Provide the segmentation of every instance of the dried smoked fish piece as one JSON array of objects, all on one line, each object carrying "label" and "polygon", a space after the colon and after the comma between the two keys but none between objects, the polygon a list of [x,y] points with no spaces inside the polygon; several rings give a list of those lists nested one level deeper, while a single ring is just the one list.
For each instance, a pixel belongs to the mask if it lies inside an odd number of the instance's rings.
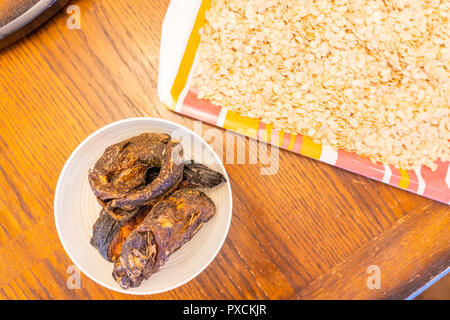
[{"label": "dried smoked fish piece", "polygon": [[97,199],[98,201],[102,206],[104,211],[110,215],[112,219],[117,220],[127,220],[135,216],[139,209],[140,208],[138,208],[131,210],[125,210],[118,208],[112,208],[110,204],[110,202],[106,202],[102,201],[99,199]]},{"label": "dried smoked fish piece", "polygon": [[[128,236],[142,221],[151,210],[151,206],[146,206],[132,211],[127,211],[117,208],[111,213],[103,209],[93,228],[93,235],[91,240],[91,244],[98,249],[101,255],[110,262],[115,262],[121,252],[122,245]],[[177,187],[177,189],[186,188],[212,188],[226,181],[225,177],[220,173],[209,168],[207,166],[190,161],[185,163],[183,176],[183,180]],[[147,177],[151,180],[157,177],[159,170],[152,169],[148,171],[153,173],[154,177]],[[115,215],[121,215],[117,219]]]},{"label": "dried smoked fish piece", "polygon": [[[189,161],[185,162],[184,166],[182,182],[176,186],[176,189],[187,188],[212,188],[227,181],[221,173],[211,169],[205,165],[196,163],[192,160]],[[136,214],[138,208],[131,210],[125,210],[118,208],[114,208],[111,206],[111,202],[105,202],[98,199],[99,203],[101,204],[105,211],[109,213],[114,219],[119,220],[131,218]],[[136,177],[134,181],[145,179],[147,184],[153,181],[159,175],[160,169],[159,167],[151,167],[146,170],[146,172],[139,173],[144,177]],[[153,201],[155,203],[163,198],[164,196],[157,198]]]},{"label": "dried smoked fish piece", "polygon": [[[160,197],[175,187],[182,180],[183,166],[183,150],[181,144],[166,134],[152,133],[146,133],[128,139],[108,147],[89,173],[89,181],[91,188],[99,201],[108,205],[108,212],[116,208],[128,211],[153,203]],[[150,182],[147,178],[147,173],[150,168],[160,168],[157,177]]]},{"label": "dried smoked fish piece", "polygon": [[143,207],[138,210],[136,215],[131,218],[120,220],[116,220],[108,213],[104,210],[102,210],[99,217],[93,227],[93,235],[90,242],[100,253],[105,259],[111,262],[115,262],[120,255],[123,243],[129,235],[144,219],[150,210],[152,208]]},{"label": "dried smoked fish piece", "polygon": [[183,179],[180,184],[179,188],[212,188],[222,183],[226,182],[225,178],[221,173],[211,169],[205,165],[196,163],[192,160],[185,163],[183,174]]},{"label": "dried smoked fish piece", "polygon": [[170,255],[193,237],[203,224],[214,216],[216,209],[212,200],[204,193],[195,189],[185,188],[174,192],[165,199],[155,205],[141,224],[131,233],[122,246],[122,252],[114,266],[113,276],[122,288],[126,289],[139,286],[143,280],[147,279],[158,270],[167,260]]}]

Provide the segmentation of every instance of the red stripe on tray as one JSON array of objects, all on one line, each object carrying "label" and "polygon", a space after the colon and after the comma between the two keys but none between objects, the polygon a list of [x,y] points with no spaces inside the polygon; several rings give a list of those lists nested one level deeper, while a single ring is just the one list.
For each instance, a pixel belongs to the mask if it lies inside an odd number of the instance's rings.
[{"label": "red stripe on tray", "polygon": [[291,135],[290,133],[284,133],[282,144],[281,148],[288,149],[289,143],[290,143]]},{"label": "red stripe on tray", "polygon": [[302,145],[302,137],[303,139],[302,135],[298,134],[296,135],[295,136],[295,140],[294,145],[292,151],[296,153],[300,153],[300,152]]},{"label": "red stripe on tray", "polygon": [[442,201],[446,203],[450,203],[450,187],[446,184],[445,179],[446,178],[450,163],[448,162],[443,162],[438,160],[436,162],[438,166],[437,170],[433,173],[429,168],[423,167],[421,169],[421,174],[425,182],[426,186],[423,195],[428,197]]},{"label": "red stripe on tray", "polygon": [[389,183],[390,184],[394,186],[398,187],[401,179],[401,174],[399,169],[395,167],[390,165],[391,170],[392,174]]},{"label": "red stripe on tray", "polygon": [[271,134],[271,138],[270,142],[271,144],[276,146],[280,146],[279,143],[279,130],[275,129],[272,129]]},{"label": "red stripe on tray", "polygon": [[337,156],[336,166],[350,171],[356,173],[372,178],[377,180],[382,181],[384,174],[384,166],[380,163],[374,163],[367,158],[362,157],[342,150],[338,150],[338,158]]},{"label": "red stripe on tray", "polygon": [[257,139],[260,141],[266,142],[266,126],[264,122],[260,121],[259,124],[257,132]]},{"label": "red stripe on tray", "polygon": [[180,112],[185,115],[208,123],[216,125],[218,121],[221,107],[212,104],[209,100],[203,99],[198,99],[197,94],[190,90],[189,90],[183,102]]}]

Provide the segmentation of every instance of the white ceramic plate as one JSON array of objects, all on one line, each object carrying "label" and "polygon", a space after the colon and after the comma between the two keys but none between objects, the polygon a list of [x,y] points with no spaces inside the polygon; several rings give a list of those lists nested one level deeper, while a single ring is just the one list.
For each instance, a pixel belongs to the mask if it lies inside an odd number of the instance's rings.
[{"label": "white ceramic plate", "polygon": [[183,146],[185,160],[193,159],[221,173],[229,180],[221,161],[211,147],[199,136],[190,130],[175,123],[164,120],[152,118],[134,118],[116,122],[100,129],[91,135],[78,146],[67,161],[60,175],[56,189],[54,205],[55,220],[57,231],[63,246],[69,256],[79,269],[90,278],[96,282],[110,289],[129,294],[151,294],[163,292],[177,287],[191,280],[207,267],[217,254],[226,238],[231,220],[232,214],[232,195],[229,182],[210,190],[204,190],[215,203],[217,210],[215,217],[205,224],[191,240],[173,254],[159,272],[151,276],[148,280],[144,281],[140,287],[126,290],[121,289],[112,277],[113,264],[108,262],[101,257],[97,250],[90,245],[90,239],[92,235],[92,226],[98,217],[101,208],[91,190],[87,178],[89,169],[93,168],[94,164],[108,146],[128,138],[147,132],[160,132],[170,134],[172,138],[179,139]]}]

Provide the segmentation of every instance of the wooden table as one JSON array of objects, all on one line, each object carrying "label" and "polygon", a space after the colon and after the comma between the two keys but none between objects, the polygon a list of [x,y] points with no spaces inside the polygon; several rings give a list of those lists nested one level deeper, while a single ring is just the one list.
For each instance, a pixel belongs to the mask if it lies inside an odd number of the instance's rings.
[{"label": "wooden table", "polygon": [[[262,165],[238,164],[226,165],[234,194],[234,214],[228,237],[220,253],[205,271],[186,285],[159,295],[140,297],[128,296],[105,289],[83,275],[80,289],[69,290],[65,284],[69,276],[66,269],[73,264],[64,251],[56,233],[53,215],[53,197],[58,176],[65,162],[75,147],[93,131],[116,120],[139,116],[161,117],[192,128],[194,122],[168,110],[157,99],[157,83],[160,28],[169,0],[138,1],[100,0],[80,0],[71,2],[81,8],[81,30],[69,30],[66,25],[67,15],[64,10],[31,35],[0,53],[0,299],[117,299],[122,298],[175,299],[219,298],[280,299],[300,298],[353,299],[406,298],[448,268],[450,260],[450,210],[448,206],[280,149],[279,170],[277,174],[265,176],[259,174]],[[371,266],[379,267],[381,279],[380,289],[368,289],[367,279],[372,276]],[[204,123],[203,130],[212,128]]]}]

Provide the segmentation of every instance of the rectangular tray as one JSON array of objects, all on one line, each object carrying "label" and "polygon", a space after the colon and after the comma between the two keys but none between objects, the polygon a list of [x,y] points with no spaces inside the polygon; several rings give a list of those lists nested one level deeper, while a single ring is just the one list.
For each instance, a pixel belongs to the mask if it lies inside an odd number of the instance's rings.
[{"label": "rectangular tray", "polygon": [[274,129],[270,124],[266,124],[259,120],[242,116],[235,112],[213,104],[207,100],[199,99],[195,88],[190,85],[190,81],[196,61],[196,55],[200,40],[198,32],[205,22],[205,14],[211,4],[211,0],[171,0],[162,28],[159,77],[158,82],[158,92],[160,100],[169,108],[180,114],[215,125],[288,150],[370,178],[450,205],[450,162],[437,161],[438,168],[433,173],[428,167],[423,167],[413,170],[402,170],[390,165],[379,163],[374,163],[367,158],[341,150],[336,151],[328,146],[314,143],[310,138],[298,134],[294,134]]}]

